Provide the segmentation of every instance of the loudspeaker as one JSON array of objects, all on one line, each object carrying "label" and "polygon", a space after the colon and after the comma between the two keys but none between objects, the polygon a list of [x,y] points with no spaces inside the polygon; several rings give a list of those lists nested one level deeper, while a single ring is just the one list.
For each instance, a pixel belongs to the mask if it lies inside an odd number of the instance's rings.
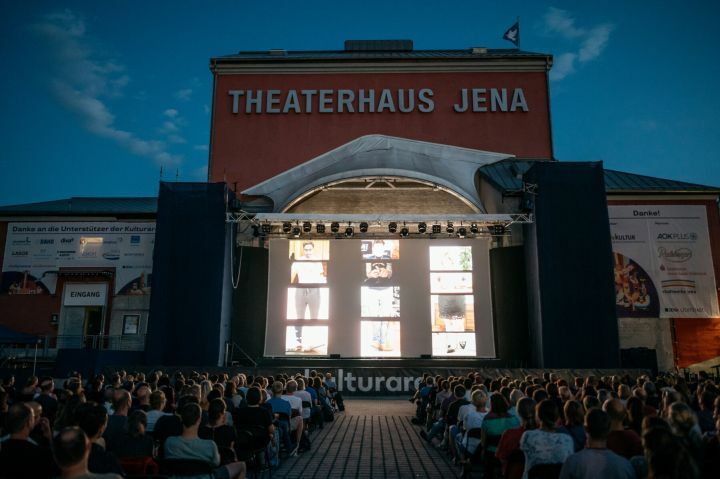
[{"label": "loudspeaker", "polygon": [[429,354],[421,354],[420,358],[423,359],[431,359],[432,356]]},{"label": "loudspeaker", "polygon": [[650,370],[654,377],[658,372],[658,367],[656,350],[642,347],[636,347],[638,348],[621,349],[621,366],[625,369],[643,369]]},{"label": "loudspeaker", "polygon": [[341,355],[336,353],[334,354],[330,354],[329,357],[331,359],[340,359],[341,357]]}]

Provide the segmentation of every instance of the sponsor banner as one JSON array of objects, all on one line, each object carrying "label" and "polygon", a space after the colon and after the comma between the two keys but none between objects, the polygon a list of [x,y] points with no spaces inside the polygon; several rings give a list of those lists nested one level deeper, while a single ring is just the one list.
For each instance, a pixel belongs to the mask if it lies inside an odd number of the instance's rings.
[{"label": "sponsor banner", "polygon": [[618,317],[706,318],[720,316],[707,222],[706,207],[701,205],[653,205],[621,206],[609,205],[608,209],[614,257],[614,268],[616,295],[616,309]]},{"label": "sponsor banner", "polygon": [[0,291],[12,294],[55,294],[58,270],[64,267],[116,267],[115,294],[149,295],[155,232],[155,222],[24,222],[20,223],[9,223],[2,268],[3,280]]},{"label": "sponsor banner", "polygon": [[[505,376],[523,380],[528,374],[540,378],[547,370],[525,369],[502,369],[487,367],[458,367],[419,366],[375,367],[371,366],[355,367],[316,367],[308,368],[287,366],[281,367],[261,367],[252,371],[253,375],[274,376],[285,373],[292,375],[300,373],[308,378],[312,369],[324,376],[327,371],[331,373],[339,391],[345,396],[398,396],[409,397],[413,395],[422,381],[423,374],[440,375],[446,378],[449,376],[466,377],[471,373],[479,373],[483,379]],[[594,369],[566,370],[549,370],[568,381],[575,377],[619,375],[629,374],[633,377],[649,373],[644,370],[602,370]],[[408,404],[408,412],[413,415],[415,406]]]},{"label": "sponsor banner", "polygon": [[107,292],[107,283],[65,283],[63,290],[63,304],[66,306],[103,306],[106,304]]}]

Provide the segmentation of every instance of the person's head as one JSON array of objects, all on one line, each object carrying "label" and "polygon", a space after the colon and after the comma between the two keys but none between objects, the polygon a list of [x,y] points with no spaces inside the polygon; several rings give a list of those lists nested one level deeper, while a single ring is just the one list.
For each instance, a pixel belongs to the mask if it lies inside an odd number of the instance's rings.
[{"label": "person's head", "polygon": [[305,388],[305,382],[303,378],[298,378],[296,379],[297,385],[297,389],[300,390],[304,390]]},{"label": "person's head", "polygon": [[536,403],[532,398],[524,397],[517,402],[517,413],[524,429],[533,429],[537,428],[536,413],[535,415]]},{"label": "person's head", "polygon": [[225,418],[226,409],[226,405],[225,401],[219,398],[217,398],[210,401],[208,409],[208,419],[211,424],[214,425],[222,424]]},{"label": "person's head", "polygon": [[332,373],[330,372],[326,372],[325,377],[327,381],[333,380],[332,379]]},{"label": "person's head", "polygon": [[247,390],[246,399],[249,406],[256,406],[260,404],[261,400],[261,390],[257,387],[252,387]]},{"label": "person's head", "polygon": [[503,395],[499,393],[493,393],[490,397],[491,412],[497,415],[504,415],[508,413],[509,406],[507,401]]},{"label": "person's head", "polygon": [[200,406],[196,403],[191,402],[184,405],[180,410],[180,416],[184,429],[187,429],[199,426],[202,414]]},{"label": "person's head", "polygon": [[549,399],[545,399],[536,405],[536,418],[539,424],[545,429],[554,429],[559,417],[559,411],[556,402]]},{"label": "person's head", "polygon": [[314,250],[314,245],[312,241],[307,241],[302,244],[303,250],[303,256],[306,258],[312,258]]},{"label": "person's head", "polygon": [[288,394],[291,395],[296,391],[298,386],[296,381],[294,380],[290,380],[287,382],[286,389]]},{"label": "person's head", "polygon": [[91,447],[91,443],[83,430],[75,426],[63,428],[55,437],[52,442],[52,451],[54,459],[60,469],[64,470],[84,462],[86,466]]},{"label": "person's head", "polygon": [[49,394],[53,392],[54,388],[54,384],[53,379],[49,377],[46,377],[41,380],[39,385],[40,385],[41,392],[44,394]]},{"label": "person's head", "polygon": [[20,402],[14,404],[9,408],[6,422],[7,432],[11,434],[29,434],[35,426],[35,418],[33,409],[25,403]]},{"label": "person's head", "polygon": [[471,397],[473,406],[475,406],[476,410],[480,410],[486,407],[487,401],[487,396],[484,391],[478,389],[473,392]]},{"label": "person's head", "polygon": [[162,411],[165,407],[166,403],[166,398],[164,392],[160,390],[155,390],[157,391],[152,392],[150,396],[150,407],[154,410],[158,410]]},{"label": "person's head", "polygon": [[575,426],[582,425],[584,420],[585,412],[583,407],[581,403],[577,401],[572,400],[565,403],[563,410],[565,422],[565,426]]},{"label": "person's head", "polygon": [[113,396],[113,400],[112,404],[115,414],[122,413],[127,413],[132,403],[132,399],[130,393],[125,389],[116,389]]},{"label": "person's head", "polygon": [[716,399],[716,395],[707,390],[705,390],[700,394],[699,401],[700,408],[703,410],[708,410],[712,411],[714,403]]},{"label": "person's head", "polygon": [[698,477],[697,467],[694,460],[689,455],[687,448],[682,447],[669,429],[661,427],[654,427],[643,433],[642,440],[644,453],[648,466],[648,477]]},{"label": "person's head", "polygon": [[131,436],[136,437],[144,435],[147,425],[148,420],[147,415],[144,410],[138,409],[132,412],[128,417],[128,432]]},{"label": "person's head", "polygon": [[101,437],[107,425],[108,419],[107,411],[104,407],[93,402],[90,402],[79,405],[75,412],[78,425],[87,435],[92,441],[100,437]]},{"label": "person's head", "polygon": [[384,256],[385,254],[385,242],[382,240],[374,240],[372,246],[372,255],[379,258]]},{"label": "person's head", "polygon": [[693,428],[697,423],[697,419],[694,412],[692,410],[687,404],[681,402],[677,402],[670,405],[669,416],[669,423],[674,433],[679,436],[684,437],[688,436]]},{"label": "person's head", "polygon": [[276,380],[277,381],[273,382],[272,388],[272,392],[274,397],[279,397],[283,394],[284,385],[282,381]]},{"label": "person's head", "polygon": [[603,405],[603,409],[608,415],[614,427],[615,426],[622,424],[625,419],[626,415],[626,411],[625,407],[621,401],[617,399],[608,399]]},{"label": "person's head", "polygon": [[587,432],[591,439],[597,441],[605,441],[610,432],[610,418],[608,414],[600,409],[594,408],[587,412],[584,419],[584,425]]},{"label": "person's head", "polygon": [[428,376],[425,381],[426,386],[433,386],[434,382],[434,378],[432,376]]},{"label": "person's head", "polygon": [[454,387],[453,392],[455,397],[457,398],[461,398],[465,396],[466,390],[464,386],[460,384],[458,384]]},{"label": "person's head", "polygon": [[547,392],[543,389],[539,388],[540,389],[536,389],[532,394],[532,397],[535,402],[538,403],[548,398],[548,396]]},{"label": "person's head", "polygon": [[517,389],[512,389],[509,395],[509,402],[511,407],[513,406],[517,406],[518,401],[524,397],[524,396],[521,390]]}]

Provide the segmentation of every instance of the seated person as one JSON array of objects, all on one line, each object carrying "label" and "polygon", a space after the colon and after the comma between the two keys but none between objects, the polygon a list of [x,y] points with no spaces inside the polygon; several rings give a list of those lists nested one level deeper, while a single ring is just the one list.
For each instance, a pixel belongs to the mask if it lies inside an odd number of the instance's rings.
[{"label": "seated person", "polygon": [[248,389],[246,396],[248,407],[237,410],[237,421],[236,426],[238,430],[249,429],[266,431],[267,436],[254,436],[255,443],[252,445],[255,447],[262,447],[266,445],[273,439],[274,433],[273,417],[268,409],[260,406],[262,396],[259,388],[254,386]]},{"label": "seated person", "polygon": [[[11,435],[0,444],[0,474],[3,478],[50,477],[54,472],[53,462],[49,449],[38,446],[29,436],[35,425],[36,420],[33,409],[25,403],[19,402],[10,407],[6,418],[7,432]],[[49,440],[51,436],[51,431],[46,418],[44,429]]]},{"label": "seated person", "polygon": [[216,479],[241,479],[245,477],[245,464],[241,462],[235,462],[220,467],[220,456],[216,444],[212,441],[198,438],[198,434],[202,413],[200,406],[195,403],[187,403],[179,410],[183,428],[182,435],[169,437],[164,443],[164,458],[169,459],[179,459],[203,461],[215,467],[213,474]]},{"label": "seated person", "polygon": [[153,438],[145,433],[148,419],[146,414],[142,409],[137,409],[131,413],[128,419],[128,431],[118,442],[113,452],[120,458],[131,457],[152,457],[154,446]]},{"label": "seated person", "polygon": [[67,427],[58,433],[58,434],[53,440],[53,456],[57,465],[61,470],[61,477],[64,479],[85,479],[89,478],[98,479],[121,479],[120,475],[111,473],[99,475],[90,473],[88,466],[88,462],[91,451],[92,444],[83,430],[77,427]]},{"label": "seated person", "polygon": [[198,435],[200,438],[214,441],[219,448],[233,449],[236,438],[236,433],[234,428],[226,424],[226,404],[224,400],[219,398],[215,398],[210,403],[208,409],[208,424],[199,428]]},{"label": "seated person", "polygon": [[282,399],[290,403],[291,409],[290,431],[295,433],[296,444],[295,449],[291,454],[296,454],[301,441],[304,427],[302,416],[302,400],[293,394],[297,391],[297,383],[293,380],[289,380],[286,385],[286,393],[281,396]]},{"label": "seated person", "polygon": [[[290,438],[290,420],[292,413],[291,407],[289,402],[281,398],[284,386],[281,381],[275,381],[272,385],[272,397],[266,402],[270,407],[275,419],[275,422],[279,430],[280,441],[285,447],[288,453],[294,449]],[[282,413],[283,417],[280,416]]]},{"label": "seated person", "polygon": [[102,437],[108,423],[108,416],[107,411],[104,407],[93,402],[80,404],[76,410],[76,417],[78,426],[83,430],[88,437],[91,443],[91,448],[88,460],[88,467],[91,473],[113,473],[123,475],[123,470],[117,458],[113,453],[106,450],[105,440]]},{"label": "seated person", "polygon": [[145,429],[152,434],[153,430],[158,419],[163,416],[168,415],[168,413],[164,412],[167,403],[165,395],[163,391],[157,390],[150,394],[150,409],[147,413],[147,425]]}]

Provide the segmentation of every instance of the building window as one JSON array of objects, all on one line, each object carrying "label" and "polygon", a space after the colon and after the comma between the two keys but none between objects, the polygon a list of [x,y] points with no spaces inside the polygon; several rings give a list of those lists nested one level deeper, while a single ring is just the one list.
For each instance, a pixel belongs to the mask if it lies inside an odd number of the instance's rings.
[{"label": "building window", "polygon": [[139,330],[139,325],[140,315],[123,315],[123,335],[133,335],[138,334]]}]

